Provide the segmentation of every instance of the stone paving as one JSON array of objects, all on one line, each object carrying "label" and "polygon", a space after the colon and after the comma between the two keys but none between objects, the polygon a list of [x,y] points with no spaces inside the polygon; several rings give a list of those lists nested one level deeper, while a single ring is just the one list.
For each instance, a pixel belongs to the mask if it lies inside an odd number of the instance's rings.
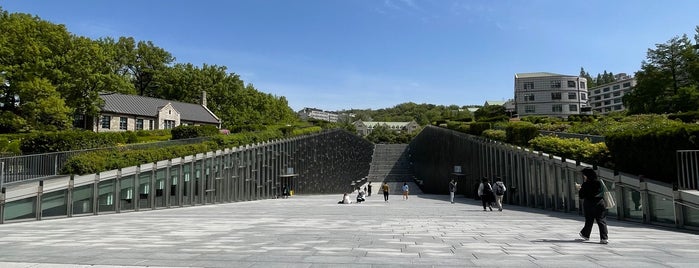
[{"label": "stone paving", "polygon": [[338,205],[341,195],[294,196],[287,199],[275,199],[106,215],[56,219],[0,225],[0,268],[115,267],[474,267],[697,267],[699,263],[699,235],[666,228],[610,220],[610,244],[599,244],[597,228],[593,228],[592,239],[587,242],[580,241],[578,235],[584,220],[578,215],[506,205],[504,212],[482,210],[479,201],[459,197],[454,204],[449,203],[446,195],[412,195],[406,201],[399,195],[391,195],[389,203],[384,202],[381,195],[374,194],[363,204]]}]

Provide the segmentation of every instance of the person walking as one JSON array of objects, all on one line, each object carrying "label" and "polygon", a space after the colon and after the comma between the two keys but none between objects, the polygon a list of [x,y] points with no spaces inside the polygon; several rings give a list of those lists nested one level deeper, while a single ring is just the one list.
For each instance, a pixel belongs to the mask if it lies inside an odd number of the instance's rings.
[{"label": "person walking", "polygon": [[494,186],[495,199],[496,207],[497,205],[499,211],[503,211],[502,202],[503,198],[506,191],[506,187],[503,182],[502,182],[500,177],[496,177],[496,180]]},{"label": "person walking", "polygon": [[604,194],[602,185],[603,181],[599,180],[595,171],[591,168],[586,168],[581,171],[584,180],[582,184],[575,183],[578,190],[579,198],[583,200],[583,212],[585,219],[585,223],[579,235],[585,241],[589,240],[593,224],[596,220],[600,234],[600,244],[608,244],[608,232],[606,220],[607,210],[604,203],[603,194]]},{"label": "person walking", "polygon": [[453,179],[452,178],[449,184],[449,188],[450,198],[451,203],[454,204],[454,197],[456,190],[457,182]]},{"label": "person walking", "polygon": [[384,182],[382,186],[383,195],[386,203],[387,201],[388,203],[389,195],[389,184],[388,186],[387,182]]},{"label": "person walking", "polygon": [[491,186],[488,179],[484,177],[481,182],[478,189],[478,195],[480,196],[482,203],[484,212],[485,210],[486,212],[486,207],[490,209],[491,212],[492,210],[492,203],[494,199],[494,194]]},{"label": "person walking", "polygon": [[405,184],[402,186],[403,197],[405,201],[406,200],[408,199],[409,191],[409,185],[408,187],[407,183],[403,183]]},{"label": "person walking", "polygon": [[369,194],[366,196],[371,196],[372,192],[372,186],[371,182],[369,182],[367,187],[368,189],[367,193]]}]

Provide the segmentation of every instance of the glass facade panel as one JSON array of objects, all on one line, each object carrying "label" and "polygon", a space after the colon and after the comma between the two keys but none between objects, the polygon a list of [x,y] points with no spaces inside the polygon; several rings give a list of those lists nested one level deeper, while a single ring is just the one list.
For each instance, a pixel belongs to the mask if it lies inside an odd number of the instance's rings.
[{"label": "glass facade panel", "polygon": [[180,192],[180,185],[179,180],[180,174],[179,176],[180,166],[179,165],[170,167],[170,196],[169,201],[171,206],[179,206],[180,204],[179,194]]},{"label": "glass facade panel", "polygon": [[99,182],[98,191],[98,212],[115,211],[115,205],[114,207],[115,197],[115,180],[107,180]]},{"label": "glass facade panel", "polygon": [[191,191],[192,193],[191,187],[192,183],[191,181],[192,163],[185,163],[187,164],[183,164],[183,182],[184,182],[182,186],[183,205],[190,205],[191,203],[192,196]]},{"label": "glass facade panel", "polygon": [[93,206],[93,184],[88,184],[90,185],[86,185],[74,188],[73,193],[73,202],[72,206],[74,215],[81,214],[94,213]]},{"label": "glass facade panel", "polygon": [[699,227],[699,209],[687,206],[683,206],[684,222],[685,220],[684,224],[688,226]]},{"label": "glass facade panel", "polygon": [[36,210],[37,212],[36,203],[36,196],[9,202],[5,204],[4,219],[6,221],[26,219],[36,219]]},{"label": "glass facade panel", "polygon": [[655,194],[649,194],[650,212],[650,220],[653,222],[665,223],[669,223],[674,224],[675,222],[674,209],[673,200],[670,198],[662,196]]},{"label": "glass facade panel", "polygon": [[151,204],[150,199],[152,196],[152,187],[151,182],[152,172],[148,171],[149,172],[140,173],[138,181],[139,181],[138,192],[139,208],[143,209],[144,208],[151,208]]},{"label": "glass facade panel", "polygon": [[156,171],[155,185],[154,190],[155,188],[155,206],[158,207],[166,207],[165,201],[166,173],[166,169],[162,168]]},{"label": "glass facade panel", "polygon": [[623,191],[624,200],[623,205],[623,209],[625,218],[640,220],[644,219],[643,218],[642,205],[642,199],[640,191],[630,188],[624,188]]},{"label": "glass facade panel", "polygon": [[199,161],[194,162],[194,180],[193,203],[196,204],[200,204],[204,203],[202,198],[202,194],[201,193],[203,188],[202,187],[203,180],[202,175],[202,160],[197,160]]},{"label": "glass facade panel", "polygon": [[135,202],[134,194],[135,196],[134,185],[135,175],[131,175],[129,176],[125,176],[120,179],[120,189],[119,193],[120,205],[120,210],[134,210],[134,200]]},{"label": "glass facade panel", "polygon": [[67,216],[67,189],[43,194],[42,195],[41,201],[42,217]]}]

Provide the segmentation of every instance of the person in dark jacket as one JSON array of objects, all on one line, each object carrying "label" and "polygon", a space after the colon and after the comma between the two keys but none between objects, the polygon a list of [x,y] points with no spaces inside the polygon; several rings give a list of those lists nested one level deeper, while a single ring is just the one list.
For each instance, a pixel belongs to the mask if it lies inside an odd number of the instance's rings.
[{"label": "person in dark jacket", "polygon": [[582,169],[583,181],[582,185],[575,183],[579,190],[579,198],[583,200],[583,213],[585,217],[585,225],[579,234],[582,239],[586,241],[589,240],[593,224],[595,220],[599,228],[600,236],[600,244],[608,244],[608,231],[606,221],[607,210],[603,198],[602,181],[598,179],[597,175],[593,169],[589,168]]}]

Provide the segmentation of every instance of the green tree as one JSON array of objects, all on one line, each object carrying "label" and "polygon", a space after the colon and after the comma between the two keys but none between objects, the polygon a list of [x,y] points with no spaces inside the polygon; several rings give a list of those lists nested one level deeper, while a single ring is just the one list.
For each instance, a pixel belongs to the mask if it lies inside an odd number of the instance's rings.
[{"label": "green tree", "polygon": [[[642,62],[641,70],[636,73],[637,84],[633,92],[622,97],[631,114],[648,113],[670,113],[688,111],[684,109],[696,110],[699,106],[699,102],[696,97],[697,85],[699,85],[699,78],[697,71],[699,64],[699,50],[686,35],[675,37],[662,44],[656,44],[655,49],[648,49],[646,61]],[[699,28],[694,39],[699,39]]]},{"label": "green tree", "polygon": [[121,37],[116,41],[111,38],[104,38],[97,41],[108,51],[111,58],[109,62],[113,71],[117,76],[128,77],[138,95],[144,96],[157,97],[157,90],[160,85],[154,81],[156,77],[176,60],[169,52],[155,45],[150,41],[137,41],[132,37]]},{"label": "green tree", "polygon": [[27,82],[20,82],[18,86],[20,90],[21,114],[24,119],[31,125],[35,126],[40,130],[52,131],[69,129],[72,124],[71,116],[72,110],[66,106],[64,101],[51,83],[46,79],[37,79]]},{"label": "green tree", "polygon": [[[56,123],[55,128],[63,128],[62,112],[51,118],[41,118],[42,114],[41,109],[48,105],[65,105],[55,99],[60,97],[56,92],[56,86],[68,75],[63,71],[66,64],[66,56],[70,49],[71,36],[64,26],[51,23],[31,15],[19,13],[10,13],[0,10],[0,62],[0,69],[3,73],[4,83],[0,88],[3,116],[9,122],[17,122],[16,117],[27,117],[25,130],[51,128],[42,124]],[[55,107],[60,110],[66,107]],[[5,111],[14,114],[13,117]]]},{"label": "green tree", "polygon": [[588,88],[592,88],[598,86],[596,85],[600,85],[596,82],[598,82],[600,76],[598,73],[598,79],[596,80],[593,79],[588,72],[585,71],[583,67],[581,67],[579,76],[587,79]]},{"label": "green tree", "polygon": [[489,105],[481,108],[477,110],[474,114],[476,121],[485,122],[505,121],[509,119],[508,118],[504,106],[500,105]]}]

